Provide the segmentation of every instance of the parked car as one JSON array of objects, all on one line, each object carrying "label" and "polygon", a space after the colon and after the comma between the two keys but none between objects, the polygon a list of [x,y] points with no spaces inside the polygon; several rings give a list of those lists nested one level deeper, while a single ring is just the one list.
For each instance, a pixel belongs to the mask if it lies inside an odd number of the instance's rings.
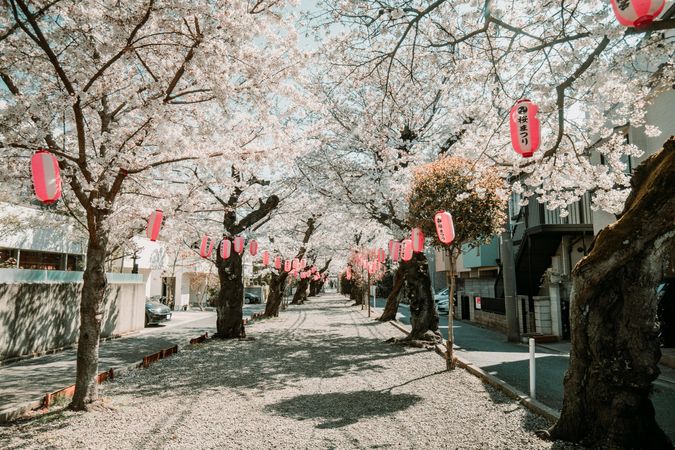
[{"label": "parked car", "polygon": [[439,302],[444,300],[447,301],[449,296],[449,288],[445,288],[435,295],[434,296],[434,302],[438,304]]},{"label": "parked car", "polygon": [[257,304],[261,303],[261,301],[259,297],[251,293],[247,292],[244,295],[244,303],[247,304]]},{"label": "parked car", "polygon": [[437,302],[436,307],[438,312],[441,313],[448,313],[449,309],[449,300],[446,298],[445,300],[441,300]]},{"label": "parked car", "polygon": [[146,327],[153,324],[158,324],[167,321],[171,319],[172,315],[171,309],[167,306],[153,299],[147,299],[145,305],[145,325]]}]

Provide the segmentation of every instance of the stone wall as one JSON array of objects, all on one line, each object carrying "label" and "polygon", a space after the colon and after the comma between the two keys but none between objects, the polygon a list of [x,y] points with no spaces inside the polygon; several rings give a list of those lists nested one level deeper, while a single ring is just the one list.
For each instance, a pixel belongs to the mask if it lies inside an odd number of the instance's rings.
[{"label": "stone wall", "polygon": [[473,314],[472,321],[490,328],[507,334],[507,327],[506,316],[474,309]]},{"label": "stone wall", "polygon": [[[0,361],[15,357],[41,353],[74,345],[77,341],[79,329],[79,307],[82,282],[22,282],[18,283],[2,282],[0,286]],[[110,283],[108,288],[102,330],[102,337],[117,335],[144,328],[145,302],[144,283]]]}]

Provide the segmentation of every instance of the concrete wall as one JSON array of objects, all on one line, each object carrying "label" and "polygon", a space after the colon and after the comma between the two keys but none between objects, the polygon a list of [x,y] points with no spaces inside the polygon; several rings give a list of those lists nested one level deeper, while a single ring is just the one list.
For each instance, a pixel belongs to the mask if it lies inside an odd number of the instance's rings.
[{"label": "concrete wall", "polygon": [[483,311],[473,308],[473,314],[472,321],[476,322],[492,329],[505,333],[507,333],[507,327],[506,316]]},{"label": "concrete wall", "polygon": [[[79,327],[79,306],[82,281],[54,282],[28,282],[8,282],[9,275],[3,272],[0,283],[0,360],[71,346],[77,342]],[[144,286],[142,281],[133,279],[122,280],[119,276],[109,280],[102,330],[102,337],[120,334],[144,328]],[[19,272],[50,272],[60,272],[58,271],[15,271]],[[13,271],[15,269],[0,269],[0,272]]]}]

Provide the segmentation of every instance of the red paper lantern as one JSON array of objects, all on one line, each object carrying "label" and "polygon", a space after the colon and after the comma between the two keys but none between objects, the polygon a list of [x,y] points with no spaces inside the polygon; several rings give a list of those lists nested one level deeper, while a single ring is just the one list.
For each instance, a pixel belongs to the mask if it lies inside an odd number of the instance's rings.
[{"label": "red paper lantern", "polygon": [[281,258],[280,256],[276,256],[274,260],[274,265],[275,269],[280,270],[282,267],[282,263]]},{"label": "red paper lantern", "polygon": [[306,279],[307,277],[307,273],[304,271],[302,271],[300,275],[301,279]]},{"label": "red paper lantern", "polygon": [[512,144],[516,152],[520,154],[524,157],[531,157],[539,147],[540,143],[540,123],[536,116],[538,109],[537,105],[527,99],[520,99],[513,107],[510,114],[510,128]]},{"label": "red paper lantern", "polygon": [[304,260],[304,258],[300,260],[300,268],[303,269],[305,268],[307,263],[305,258]]},{"label": "red paper lantern", "polygon": [[291,260],[288,260],[284,261],[284,271],[286,272],[290,272],[292,269],[292,265]]},{"label": "red paper lantern", "polygon": [[298,270],[300,267],[300,260],[298,258],[294,258],[292,262],[292,267],[294,270]]},{"label": "red paper lantern", "polygon": [[264,266],[268,266],[270,261],[270,256],[268,251],[266,250],[262,252],[262,262]]},{"label": "red paper lantern", "polygon": [[638,28],[646,26],[652,23],[655,18],[661,13],[665,5],[665,0],[611,0],[611,4],[615,15],[620,24],[629,27],[634,27]]},{"label": "red paper lantern", "polygon": [[406,262],[411,260],[413,255],[413,241],[410,239],[406,239],[402,242],[403,248],[402,257],[403,261],[407,261]]},{"label": "red paper lantern", "polygon": [[425,236],[421,229],[417,228],[412,228],[411,238],[413,247],[413,251],[417,253],[424,251],[424,242]]},{"label": "red paper lantern", "polygon": [[33,185],[36,196],[40,201],[46,204],[51,204],[56,202],[61,196],[61,182],[59,165],[55,156],[46,150],[40,150],[32,156],[31,163],[31,168]]},{"label": "red paper lantern", "polygon": [[439,241],[446,245],[452,243],[455,237],[455,233],[453,220],[451,214],[446,211],[439,211],[435,216],[434,220]]},{"label": "red paper lantern", "polygon": [[163,213],[161,209],[157,209],[157,210],[151,213],[149,217],[146,233],[147,237],[152,241],[156,241],[160,232],[163,218]]},{"label": "red paper lantern", "polygon": [[385,249],[379,248],[377,252],[377,260],[382,263],[385,262],[386,258],[386,254],[384,250]]},{"label": "red paper lantern", "polygon": [[204,258],[209,258],[212,253],[214,245],[214,239],[210,238],[209,236],[205,235],[202,239],[200,247],[200,256]]},{"label": "red paper lantern", "polygon": [[252,239],[249,244],[249,248],[250,254],[255,257],[258,251],[258,242],[254,239]]},{"label": "red paper lantern", "polygon": [[392,251],[390,254],[392,261],[397,261],[400,259],[401,253],[401,242],[397,241],[394,241],[394,243],[392,247]]},{"label": "red paper lantern", "polygon": [[223,260],[225,260],[229,258],[231,254],[232,247],[232,243],[231,241],[227,239],[223,239],[221,242],[220,247],[220,255]]},{"label": "red paper lantern", "polygon": [[245,245],[245,240],[243,236],[236,236],[233,241],[233,246],[236,253],[240,254],[243,252]]}]

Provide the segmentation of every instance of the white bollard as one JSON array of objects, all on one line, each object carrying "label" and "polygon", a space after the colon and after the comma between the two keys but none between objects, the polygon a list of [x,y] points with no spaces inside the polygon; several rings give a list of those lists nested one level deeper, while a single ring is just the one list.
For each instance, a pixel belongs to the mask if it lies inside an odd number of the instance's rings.
[{"label": "white bollard", "polygon": [[529,374],[530,394],[530,398],[535,399],[536,397],[536,381],[535,358],[535,339],[529,337]]}]

